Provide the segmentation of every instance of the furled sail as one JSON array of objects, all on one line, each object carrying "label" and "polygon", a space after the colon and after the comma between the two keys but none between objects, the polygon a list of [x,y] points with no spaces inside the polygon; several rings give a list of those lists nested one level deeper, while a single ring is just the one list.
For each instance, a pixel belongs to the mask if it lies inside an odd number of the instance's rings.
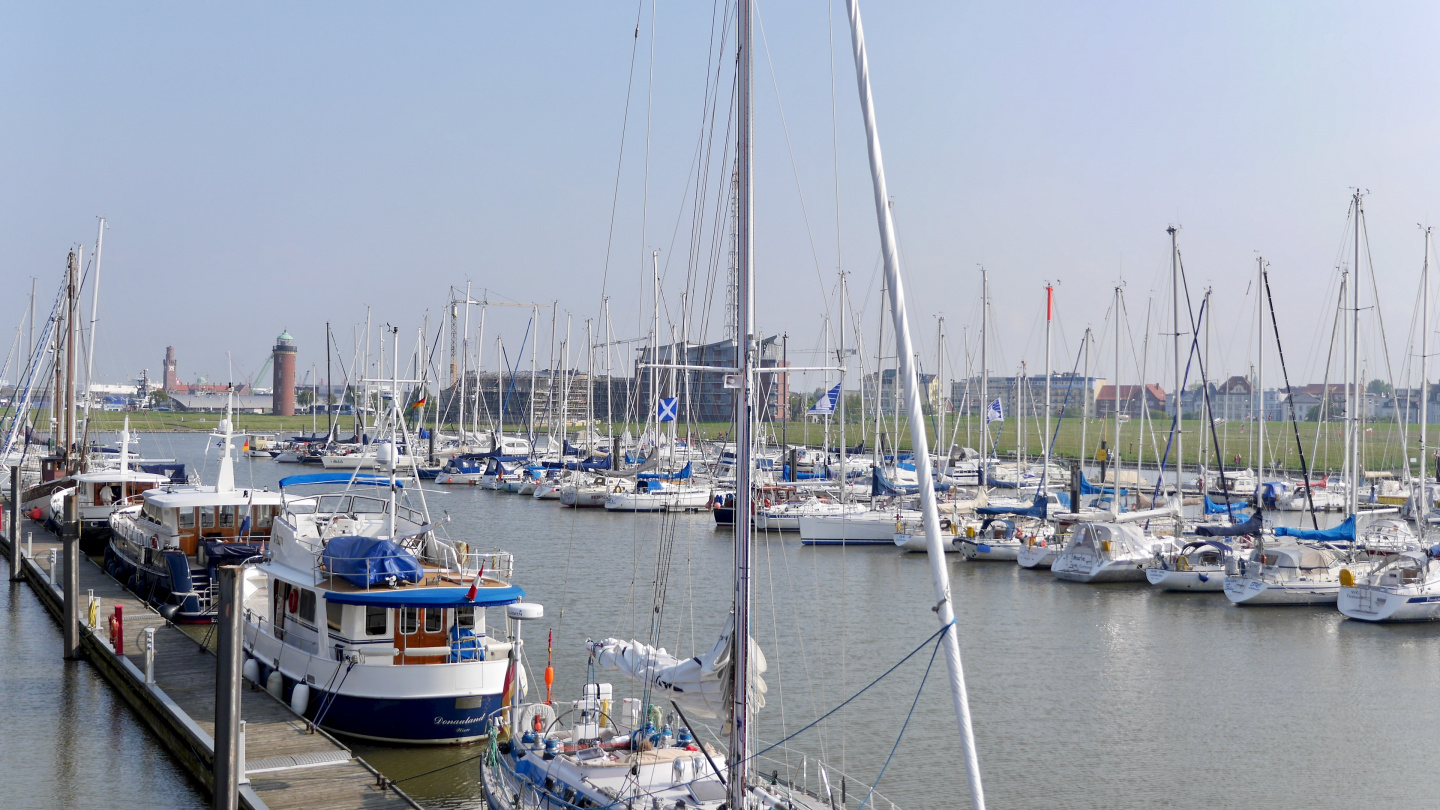
[{"label": "furled sail", "polygon": [[[637,641],[623,641],[611,638],[600,641],[587,641],[586,645],[600,669],[614,669],[631,678],[647,685],[656,693],[656,700],[674,700],[685,712],[704,718],[723,718],[728,710],[730,684],[729,671],[732,664],[731,644],[734,628],[732,619],[710,650],[693,658],[677,659],[662,648],[656,648]],[[751,712],[763,708],[766,685],[757,675],[767,670],[765,658],[752,637],[750,658],[756,674],[752,679]]]}]

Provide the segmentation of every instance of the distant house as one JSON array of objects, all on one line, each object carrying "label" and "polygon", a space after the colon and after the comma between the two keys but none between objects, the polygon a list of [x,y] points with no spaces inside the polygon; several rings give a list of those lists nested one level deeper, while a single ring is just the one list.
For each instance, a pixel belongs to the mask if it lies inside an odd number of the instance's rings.
[{"label": "distant house", "polygon": [[1113,413],[1116,405],[1117,389],[1120,402],[1121,413],[1137,418],[1146,410],[1164,412],[1166,407],[1166,393],[1159,384],[1146,384],[1142,385],[1105,385],[1100,388],[1095,401],[1095,409],[1098,417],[1105,418]]},{"label": "distant house", "polygon": [[[212,413],[225,411],[228,398],[225,394],[204,394],[170,393],[169,404],[174,411],[198,412]],[[236,394],[233,398],[234,409],[238,413],[269,413],[272,409],[272,398],[267,396],[243,395]]]}]

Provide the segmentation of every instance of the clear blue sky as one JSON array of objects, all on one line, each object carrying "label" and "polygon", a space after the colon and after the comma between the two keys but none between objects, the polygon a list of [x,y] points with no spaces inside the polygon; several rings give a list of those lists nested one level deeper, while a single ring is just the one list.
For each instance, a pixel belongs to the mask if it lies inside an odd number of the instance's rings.
[{"label": "clear blue sky", "polygon": [[[70,245],[94,240],[96,215],[108,216],[98,365],[103,379],[158,372],[165,345],[178,347],[182,378],[224,379],[229,351],[241,378],[257,369],[282,328],[297,335],[304,365],[322,361],[326,319],[347,344],[368,303],[376,321],[404,325],[408,347],[427,307],[436,321],[450,284],[472,283],[514,301],[552,301],[575,316],[576,344],[597,308],[607,255],[617,338],[639,334],[649,246],[661,247],[668,281],[685,272],[687,172],[698,138],[713,8],[696,3],[660,3],[655,15],[648,207],[642,201],[652,7],[648,3],[156,4],[6,4],[0,12],[0,245],[5,323],[18,324],[32,275],[51,296]],[[1292,377],[1319,380],[1318,324],[1329,322],[1350,186],[1368,188],[1369,229],[1393,364],[1400,371],[1423,249],[1417,225],[1440,211],[1435,90],[1440,84],[1438,7],[1419,3],[894,3],[864,3],[878,112],[919,342],[934,352],[934,315],[946,314],[954,354],[974,316],[980,262],[992,269],[999,342],[992,369],[1012,374],[1022,359],[1039,368],[1043,280],[1057,278],[1067,354],[1086,324],[1101,325],[1114,281],[1123,271],[1134,331],[1143,329],[1147,297],[1168,312],[1166,225],[1178,222],[1192,287],[1216,287],[1216,370],[1239,373],[1250,360],[1254,298],[1246,296],[1257,250],[1270,259]],[[808,2],[760,4],[767,50],[757,56],[757,256],[761,321],[768,332],[789,331],[796,354],[816,347],[837,257],[827,5]],[[835,4],[840,257],[873,341],[877,240],[843,6]],[[636,17],[642,22],[612,243],[610,217]],[[493,314],[486,342],[501,330],[513,358],[526,324],[513,311]],[[1367,368],[1381,364],[1378,337],[1366,331]],[[1168,380],[1157,349],[1146,378]]]}]

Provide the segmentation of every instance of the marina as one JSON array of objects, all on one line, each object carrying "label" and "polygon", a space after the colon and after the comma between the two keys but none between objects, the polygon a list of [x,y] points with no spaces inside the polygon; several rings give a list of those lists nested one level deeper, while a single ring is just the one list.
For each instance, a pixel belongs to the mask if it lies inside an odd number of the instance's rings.
[{"label": "marina", "polygon": [[[1437,328],[1430,188],[1440,187],[1440,164],[1422,149],[1431,113],[1408,103],[1440,79],[1430,54],[1440,10],[1292,13],[983,7],[831,0],[825,8],[718,0],[707,7],[636,0],[636,8],[479,6],[124,9],[18,11],[0,66],[20,87],[0,236],[13,335],[0,363],[0,547],[9,581],[1,628],[0,807],[198,807],[226,810],[916,810],[923,807],[1440,807],[1440,783],[1423,775],[1440,729],[1440,387],[1430,381]],[[1367,56],[1342,77],[1331,64],[1339,42]]]}]

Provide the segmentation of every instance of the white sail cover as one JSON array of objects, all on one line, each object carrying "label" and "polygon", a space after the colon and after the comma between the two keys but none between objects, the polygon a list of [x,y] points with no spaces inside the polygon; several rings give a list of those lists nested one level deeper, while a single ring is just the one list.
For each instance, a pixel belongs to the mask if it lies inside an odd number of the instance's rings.
[{"label": "white sail cover", "polygon": [[[629,677],[647,685],[656,693],[656,700],[673,700],[686,712],[702,718],[719,718],[726,714],[729,701],[731,654],[733,619],[710,650],[696,657],[682,660],[671,655],[663,648],[655,648],[641,642],[609,638],[602,641],[587,641],[586,645],[600,669],[614,669]],[[767,671],[765,659],[753,637],[750,641],[754,671],[750,708],[752,712],[763,707],[766,686],[758,674]]]}]

